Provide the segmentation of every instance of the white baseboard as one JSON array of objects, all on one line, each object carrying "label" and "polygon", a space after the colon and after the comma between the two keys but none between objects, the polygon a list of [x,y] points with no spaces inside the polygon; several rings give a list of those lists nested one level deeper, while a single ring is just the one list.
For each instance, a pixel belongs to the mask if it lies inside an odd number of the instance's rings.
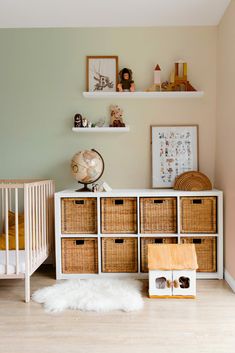
[{"label": "white baseboard", "polygon": [[235,291],[235,280],[229,273],[225,268],[224,275],[225,275],[225,279],[226,281],[233,291],[234,293]]}]

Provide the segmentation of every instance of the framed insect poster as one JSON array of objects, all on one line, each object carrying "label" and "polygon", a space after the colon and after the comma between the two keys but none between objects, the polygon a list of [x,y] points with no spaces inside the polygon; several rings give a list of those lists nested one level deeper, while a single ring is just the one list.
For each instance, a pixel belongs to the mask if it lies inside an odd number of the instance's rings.
[{"label": "framed insect poster", "polygon": [[87,56],[87,91],[90,92],[113,92],[117,90],[118,74],[118,56]]},{"label": "framed insect poster", "polygon": [[175,178],[179,175],[184,172],[193,170],[198,171],[198,125],[185,126],[177,125],[175,126],[151,126],[152,161],[152,187],[159,188],[170,188],[174,186]]}]

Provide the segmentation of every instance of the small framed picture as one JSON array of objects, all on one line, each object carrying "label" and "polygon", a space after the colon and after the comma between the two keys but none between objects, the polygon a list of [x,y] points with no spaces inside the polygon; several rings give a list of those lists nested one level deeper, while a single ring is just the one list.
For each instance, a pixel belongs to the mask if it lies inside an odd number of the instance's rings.
[{"label": "small framed picture", "polygon": [[118,56],[87,56],[87,92],[93,92],[95,91],[100,92],[113,92],[117,90],[118,76]]},{"label": "small framed picture", "polygon": [[188,171],[193,170],[198,171],[198,125],[185,126],[177,125],[175,126],[151,126],[152,161],[152,187],[157,188],[170,188],[174,186],[175,178],[182,173]]}]

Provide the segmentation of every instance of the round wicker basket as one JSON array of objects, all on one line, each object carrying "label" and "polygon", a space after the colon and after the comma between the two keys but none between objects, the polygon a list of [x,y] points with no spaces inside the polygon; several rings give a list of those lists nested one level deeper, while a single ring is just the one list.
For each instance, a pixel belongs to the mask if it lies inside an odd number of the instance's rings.
[{"label": "round wicker basket", "polygon": [[185,172],[178,176],[175,180],[174,188],[175,190],[192,191],[197,191],[210,190],[212,189],[212,185],[208,177],[204,174],[200,172],[196,171],[188,171],[190,172]]}]

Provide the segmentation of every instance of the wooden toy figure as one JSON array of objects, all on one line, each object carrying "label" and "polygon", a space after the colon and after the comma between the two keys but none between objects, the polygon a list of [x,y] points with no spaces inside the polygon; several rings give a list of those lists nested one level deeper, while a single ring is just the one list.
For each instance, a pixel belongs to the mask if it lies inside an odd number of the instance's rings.
[{"label": "wooden toy figure", "polygon": [[154,81],[153,85],[146,90],[148,92],[162,91],[161,90],[161,69],[159,65],[157,64],[154,70]]},{"label": "wooden toy figure", "polygon": [[161,89],[161,69],[159,65],[156,65],[154,72],[154,79],[155,91],[160,91]]},{"label": "wooden toy figure", "polygon": [[135,87],[134,82],[132,79],[132,70],[131,70],[127,68],[123,68],[119,73],[120,81],[118,85],[117,84],[117,88],[119,92],[128,91],[133,92],[135,91]]}]

